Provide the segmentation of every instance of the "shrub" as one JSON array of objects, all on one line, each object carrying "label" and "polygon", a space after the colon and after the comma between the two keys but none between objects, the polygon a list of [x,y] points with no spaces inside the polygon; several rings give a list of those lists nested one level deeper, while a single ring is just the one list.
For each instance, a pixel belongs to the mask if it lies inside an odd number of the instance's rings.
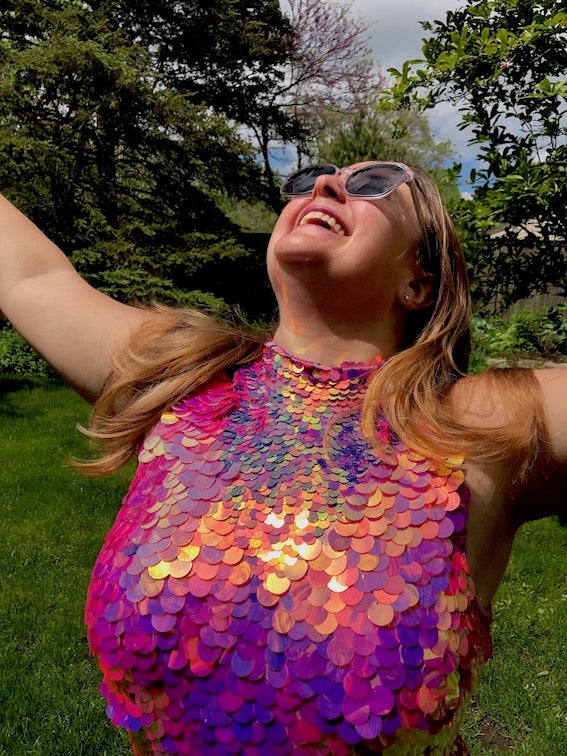
[{"label": "shrub", "polygon": [[55,377],[55,373],[44,359],[9,325],[5,325],[0,328],[0,372],[7,374],[13,374],[26,376]]},{"label": "shrub", "polygon": [[506,318],[474,316],[472,323],[473,349],[471,357],[471,373],[484,368],[488,358],[504,358],[511,362],[524,358],[548,360],[552,359],[561,361],[567,357],[567,304],[533,310],[519,309]]}]

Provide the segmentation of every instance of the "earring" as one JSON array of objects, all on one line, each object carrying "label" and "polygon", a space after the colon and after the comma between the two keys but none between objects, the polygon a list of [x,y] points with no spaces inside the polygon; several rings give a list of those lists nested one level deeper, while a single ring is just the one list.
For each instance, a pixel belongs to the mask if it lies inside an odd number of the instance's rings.
[{"label": "earring", "polygon": [[408,293],[404,293],[403,295],[403,299],[406,301],[409,301],[410,299],[410,295]]}]

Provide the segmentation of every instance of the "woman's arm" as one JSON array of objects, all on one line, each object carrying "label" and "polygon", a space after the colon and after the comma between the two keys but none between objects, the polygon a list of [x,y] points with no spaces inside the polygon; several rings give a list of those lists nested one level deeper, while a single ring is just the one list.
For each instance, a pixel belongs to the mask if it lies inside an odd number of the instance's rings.
[{"label": "woman's arm", "polygon": [[483,607],[489,605],[505,570],[516,531],[522,523],[567,511],[567,368],[533,371],[519,370],[491,371],[463,379],[454,386],[450,398],[452,413],[463,425],[473,431],[479,442],[487,442],[490,454],[479,459],[471,448],[465,467],[465,479],[470,492],[467,551],[478,598]]},{"label": "woman's arm", "polygon": [[480,466],[498,478],[499,497],[506,506],[510,522],[515,528],[524,521],[567,512],[567,367],[532,371],[521,369],[502,371],[490,371],[464,379],[456,384],[451,393],[452,412],[464,426],[471,428],[481,441],[486,442],[496,465],[491,465],[488,458],[475,459],[474,445],[469,454],[468,466],[472,472]]},{"label": "woman's arm", "polygon": [[4,198],[0,195],[0,309],[30,344],[42,354],[75,390],[88,400],[93,401],[100,393],[110,373],[113,354],[127,339],[132,330],[139,326],[148,315],[145,311],[118,303],[89,286],[77,273],[63,253],[29,220]]},{"label": "woman's arm", "polygon": [[560,462],[567,463],[567,364],[565,368],[553,368],[534,371],[542,390],[543,400],[550,445],[555,458]]},{"label": "woman's arm", "polygon": [[537,494],[537,499],[533,508],[525,506],[525,519],[534,519],[548,515],[567,513],[567,367],[536,370],[534,373],[541,387],[544,417],[550,453],[545,465],[535,467],[533,489]]}]

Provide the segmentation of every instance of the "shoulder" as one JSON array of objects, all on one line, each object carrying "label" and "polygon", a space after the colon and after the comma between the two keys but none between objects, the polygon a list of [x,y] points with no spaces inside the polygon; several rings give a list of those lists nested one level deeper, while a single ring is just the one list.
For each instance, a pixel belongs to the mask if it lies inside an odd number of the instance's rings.
[{"label": "shoulder", "polygon": [[554,456],[560,463],[567,464],[567,363],[564,368],[553,368],[534,371],[534,375],[541,389],[542,404],[550,447]]},{"label": "shoulder", "polygon": [[541,419],[542,411],[541,387],[534,371],[515,368],[504,368],[462,378],[453,385],[448,396],[448,405],[454,418],[464,426],[477,433],[485,432],[487,438],[492,437],[497,444],[507,438],[512,447],[523,440],[533,426],[538,424]]},{"label": "shoulder", "polygon": [[[503,486],[509,498],[515,502],[516,520],[520,522],[562,512],[565,508],[564,488],[567,481],[567,368],[532,370],[511,368],[491,371],[459,380],[452,389],[448,398],[452,413],[463,425],[472,429],[475,440],[471,445],[470,462],[471,478],[478,468],[498,470],[499,486]],[[487,460],[498,462],[495,466],[485,464]],[[507,479],[503,480],[502,470],[508,471]],[[481,460],[479,465],[474,456]]]},{"label": "shoulder", "polygon": [[567,364],[566,367],[534,370],[515,368],[493,370],[459,380],[450,390],[449,403],[453,412],[466,424],[478,429],[484,428],[488,431],[511,424],[510,433],[519,436],[526,431],[528,426],[535,425],[544,436],[550,452],[559,460],[567,460]]}]

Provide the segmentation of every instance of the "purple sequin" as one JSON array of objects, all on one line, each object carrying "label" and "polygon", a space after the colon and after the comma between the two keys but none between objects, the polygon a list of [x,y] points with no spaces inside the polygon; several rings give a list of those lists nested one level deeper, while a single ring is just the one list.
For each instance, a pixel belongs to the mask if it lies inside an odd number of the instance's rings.
[{"label": "purple sequin", "polygon": [[[435,746],[437,754],[452,754],[462,708],[491,649],[488,628],[478,611],[465,555],[466,491],[459,459],[441,463],[422,458],[397,440],[382,454],[371,447],[360,431],[360,409],[366,386],[381,362],[329,368],[296,360],[269,342],[261,360],[238,369],[232,379],[220,376],[165,414],[143,444],[134,481],[94,568],[86,609],[89,643],[105,675],[101,689],[108,701],[107,713],[114,724],[127,728],[136,754],[349,754],[357,744],[370,743],[373,751],[399,756]],[[378,427],[379,438],[392,437],[383,420]]]}]

